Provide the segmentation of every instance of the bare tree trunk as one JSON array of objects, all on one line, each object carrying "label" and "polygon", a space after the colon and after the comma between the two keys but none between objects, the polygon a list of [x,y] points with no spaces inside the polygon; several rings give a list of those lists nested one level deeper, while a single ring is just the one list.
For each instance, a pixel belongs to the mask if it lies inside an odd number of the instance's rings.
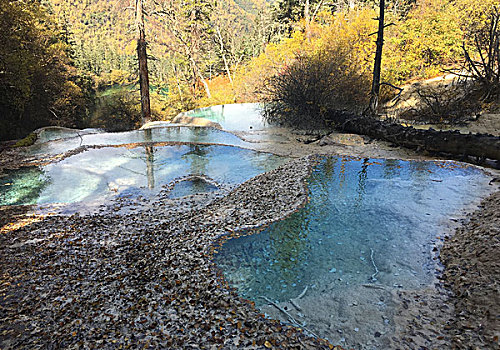
[{"label": "bare tree trunk", "polygon": [[199,77],[201,81],[205,88],[206,93],[208,98],[211,98],[211,95],[209,87],[207,82],[205,78],[198,67],[194,59],[191,56],[191,62],[193,66],[194,71],[193,73]]},{"label": "bare tree trunk", "polygon": [[137,50],[139,65],[139,77],[141,100],[141,109],[142,125],[151,121],[150,99],[149,92],[149,82],[147,62],[147,50],[146,52],[147,44],[145,38],[144,18],[143,7],[143,0],[136,0],[136,23],[139,35],[137,41]]},{"label": "bare tree trunk", "polygon": [[311,17],[310,23],[311,22],[313,22],[315,20],[316,16],[324,2],[324,0],[321,0],[317,5],[315,10],[312,16]]},{"label": "bare tree trunk", "polygon": [[376,44],[376,51],[374,63],[373,76],[372,86],[370,96],[371,94],[370,103],[370,110],[373,115],[376,114],[378,106],[379,99],[380,85],[381,65],[383,48],[384,24],[385,4],[385,0],[380,0],[380,11],[378,21],[378,28]]},{"label": "bare tree trunk", "polygon": [[305,22],[305,27],[306,37],[309,41],[311,38],[311,33],[310,24],[311,20],[310,13],[310,2],[309,0],[305,0],[304,14]]},{"label": "bare tree trunk", "polygon": [[233,83],[233,80],[231,75],[230,68],[227,61],[224,51],[224,44],[222,36],[219,27],[217,27],[217,32],[220,44],[220,47],[221,53],[224,63],[227,75],[232,86]]},{"label": "bare tree trunk", "polygon": [[178,76],[177,69],[172,61],[171,62],[171,66],[174,73],[175,79],[176,79],[176,83],[179,95],[180,101],[183,102],[183,96],[182,91],[180,86],[180,82]]}]

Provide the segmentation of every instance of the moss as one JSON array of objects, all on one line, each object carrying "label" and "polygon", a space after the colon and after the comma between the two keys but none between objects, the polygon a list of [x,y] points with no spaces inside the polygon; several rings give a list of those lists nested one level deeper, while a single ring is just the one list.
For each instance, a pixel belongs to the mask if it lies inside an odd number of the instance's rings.
[{"label": "moss", "polygon": [[13,147],[22,147],[29,146],[33,145],[36,141],[37,139],[37,135],[34,133],[30,133],[29,135],[22,139],[17,142]]}]

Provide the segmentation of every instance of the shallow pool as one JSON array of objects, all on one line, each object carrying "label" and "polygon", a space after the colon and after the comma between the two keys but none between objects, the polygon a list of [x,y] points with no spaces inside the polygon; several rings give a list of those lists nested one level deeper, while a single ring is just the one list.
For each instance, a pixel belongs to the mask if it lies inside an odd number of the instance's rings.
[{"label": "shallow pool", "polygon": [[242,131],[261,130],[266,128],[267,124],[262,117],[260,104],[256,103],[244,103],[242,104],[230,104],[207,107],[193,110],[184,113],[186,116],[204,118],[219,123],[224,130],[233,131]]},{"label": "shallow pool", "polygon": [[[237,185],[259,174],[273,169],[284,163],[288,159],[265,153],[257,152],[236,147],[198,144],[185,145],[134,147],[109,147],[89,150],[70,157],[59,162],[42,167],[35,167],[8,172],[6,176],[0,178],[0,205],[59,203],[68,203],[84,201],[91,201],[113,195],[128,194],[140,195],[154,193],[173,181],[189,174],[203,176],[212,179],[214,183],[224,185]],[[208,190],[196,182],[192,187],[185,183],[174,189],[174,196],[182,196]],[[214,190],[210,186],[209,191]]]},{"label": "shallow pool", "polygon": [[211,128],[199,127],[192,127],[175,125],[166,127],[154,128],[147,130],[137,130],[124,132],[110,133],[84,134],[85,135],[36,144],[27,149],[27,153],[30,155],[47,154],[51,155],[63,153],[77,148],[81,146],[104,145],[115,145],[146,142],[181,142],[228,145],[242,147],[247,147],[251,145],[236,136],[228,132]]},{"label": "shallow pool", "polygon": [[[288,217],[265,228],[262,232],[227,241],[214,258],[229,282],[239,291],[240,295],[255,302],[259,308],[268,304],[267,298],[278,303],[285,303],[297,297],[307,288],[307,300],[303,306],[304,321],[321,336],[337,342],[340,338],[329,332],[333,327],[357,329],[356,337],[363,340],[362,329],[374,329],[363,325],[366,320],[348,320],[348,324],[336,324],[333,320],[342,319],[345,308],[350,308],[340,299],[347,298],[360,286],[380,288],[384,290],[425,288],[433,281],[435,266],[431,252],[431,243],[436,235],[442,234],[442,223],[485,193],[488,178],[478,169],[449,162],[433,162],[325,157],[314,169],[307,183],[311,199],[304,207]],[[368,300],[373,294],[357,295],[355,303],[362,315],[362,305],[372,305],[380,311],[378,322],[382,323],[384,316],[388,326],[392,314],[389,303],[378,300]],[[315,311],[307,318],[307,304],[314,305]],[[341,301],[333,304],[334,297]],[[364,335],[374,338],[373,333]]]}]

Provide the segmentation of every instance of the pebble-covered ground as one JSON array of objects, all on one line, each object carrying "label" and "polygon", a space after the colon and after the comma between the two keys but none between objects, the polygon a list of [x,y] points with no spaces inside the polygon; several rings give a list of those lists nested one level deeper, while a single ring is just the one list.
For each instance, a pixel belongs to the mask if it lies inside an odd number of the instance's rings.
[{"label": "pebble-covered ground", "polygon": [[472,214],[464,225],[457,229],[455,235],[448,239],[441,252],[441,258],[446,267],[443,278],[447,287],[453,291],[454,295],[453,302],[456,314],[450,326],[450,332],[452,336],[452,345],[457,348],[472,349],[500,349],[500,211],[500,190],[483,201],[479,210]]},{"label": "pebble-covered ground", "polygon": [[[0,349],[72,348],[186,348],[334,348],[325,341],[309,337],[300,330],[263,318],[251,304],[238,298],[235,293],[222,283],[210,261],[211,245],[218,236],[245,226],[259,225],[274,220],[294,210],[307,200],[303,180],[308,174],[312,160],[303,159],[290,162],[281,169],[254,178],[225,197],[203,207],[198,199],[192,199],[191,207],[162,206],[161,200],[156,206],[148,205],[132,214],[117,214],[127,203],[123,201],[102,209],[101,213],[82,216],[48,216],[11,231],[4,229],[0,237],[1,286],[0,293]],[[2,215],[12,217],[12,211],[4,208]]]},{"label": "pebble-covered ground", "polygon": [[[258,176],[224,195],[207,194],[172,200],[165,194],[151,200],[122,198],[103,206],[97,211],[72,215],[32,215],[27,207],[0,207],[0,349],[75,348],[115,349],[160,348],[174,349],[185,348],[291,348],[304,349],[335,348],[332,344],[312,337],[304,331],[262,317],[250,302],[242,300],[221,279],[210,259],[214,242],[220,243],[220,235],[232,232],[235,237],[240,229],[265,224],[285,216],[304,204],[307,198],[304,182],[315,159],[308,156],[291,162],[271,172]],[[400,304],[398,315],[399,328],[389,347],[396,349],[497,349],[499,331],[499,266],[498,262],[500,195],[497,191],[444,243],[442,258],[446,267],[439,288],[417,294],[403,291],[393,297]],[[358,155],[373,156],[383,152],[359,139]],[[332,153],[344,152],[347,145],[333,152],[327,146],[313,146]],[[276,152],[286,154],[298,149],[289,145]],[[299,153],[310,153],[311,149],[299,146]]]}]

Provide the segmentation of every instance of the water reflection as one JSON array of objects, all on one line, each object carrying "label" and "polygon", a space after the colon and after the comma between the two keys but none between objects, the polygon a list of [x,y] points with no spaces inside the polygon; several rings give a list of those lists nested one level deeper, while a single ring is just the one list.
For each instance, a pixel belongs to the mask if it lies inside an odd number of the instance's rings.
[{"label": "water reflection", "polygon": [[189,163],[189,174],[194,175],[206,175],[207,171],[209,159],[208,155],[209,151],[209,148],[194,144],[189,145],[190,151],[185,154],[181,157]]},{"label": "water reflection", "polygon": [[[227,146],[203,145],[195,145],[157,146],[148,144],[144,146],[132,147],[108,147],[86,151],[49,165],[25,173],[21,170],[15,171],[2,178],[0,184],[0,205],[44,203],[67,203],[83,201],[88,202],[116,195],[126,194],[152,196],[164,186],[189,174],[203,176],[218,184],[231,186],[245,181],[263,172],[271,170],[283,164],[288,159],[270,154]],[[192,179],[181,192],[185,195],[194,193],[201,188],[212,190],[214,188]],[[141,142],[151,140],[146,133]],[[200,132],[196,137],[204,137],[204,132]]]},{"label": "water reflection", "polygon": [[[431,263],[429,253],[421,248],[430,241],[440,220],[462,207],[478,195],[478,190],[487,179],[478,169],[443,167],[431,162],[391,161],[387,162],[376,160],[326,157],[314,169],[308,181],[310,200],[305,207],[284,220],[274,223],[258,234],[243,237],[226,242],[215,258],[227,278],[240,292],[244,297],[262,305],[261,295],[281,301],[296,297],[307,286],[315,286],[318,290],[371,282],[374,271],[372,260],[375,255],[380,272],[377,276],[377,280],[390,288],[394,285],[416,286],[427,283],[432,276],[425,268]],[[392,269],[407,265],[405,274]]]},{"label": "water reflection", "polygon": [[383,159],[383,164],[384,178],[389,179],[396,176],[398,172],[398,169],[400,169],[399,160],[393,159]]},{"label": "water reflection", "polygon": [[356,207],[360,206],[366,191],[365,192],[366,181],[368,177],[368,173],[369,159],[365,157],[362,162],[361,168],[358,173],[358,184],[357,193],[358,195],[356,201]]}]

